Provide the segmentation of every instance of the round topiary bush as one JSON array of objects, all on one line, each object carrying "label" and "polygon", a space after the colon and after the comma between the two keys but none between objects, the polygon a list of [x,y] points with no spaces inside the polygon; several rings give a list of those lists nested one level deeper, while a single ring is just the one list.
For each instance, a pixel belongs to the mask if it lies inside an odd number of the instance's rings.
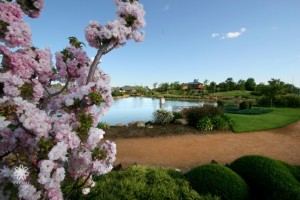
[{"label": "round topiary bush", "polygon": [[237,174],[227,167],[215,164],[208,164],[206,165],[199,166],[186,173],[186,177],[189,182],[194,189],[201,195],[210,194],[219,196],[223,200],[241,200],[248,199],[249,194],[248,193],[248,187],[244,180]]},{"label": "round topiary bush", "polygon": [[253,199],[258,199],[283,200],[300,199],[300,185],[288,168],[287,166],[280,161],[275,160],[262,156],[254,155],[249,156],[245,156],[238,159],[231,163],[230,168],[242,177],[246,181],[250,188],[250,192]]}]

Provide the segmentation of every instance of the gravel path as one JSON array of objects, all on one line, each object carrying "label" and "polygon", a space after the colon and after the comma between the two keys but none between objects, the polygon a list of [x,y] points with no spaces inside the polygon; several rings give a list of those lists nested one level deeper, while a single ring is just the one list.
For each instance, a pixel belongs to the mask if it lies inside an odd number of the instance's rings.
[{"label": "gravel path", "polygon": [[114,141],[117,145],[117,159],[115,164],[122,163],[124,168],[133,164],[138,164],[150,166],[159,166],[177,168],[185,171],[200,164],[209,163],[214,160],[222,164],[229,163],[241,156],[257,154],[266,156],[284,161],[288,163],[300,165],[300,121],[279,129],[275,129],[271,130],[236,134],[230,132],[199,135],[191,134],[176,136],[157,137],[151,138],[115,139]]}]

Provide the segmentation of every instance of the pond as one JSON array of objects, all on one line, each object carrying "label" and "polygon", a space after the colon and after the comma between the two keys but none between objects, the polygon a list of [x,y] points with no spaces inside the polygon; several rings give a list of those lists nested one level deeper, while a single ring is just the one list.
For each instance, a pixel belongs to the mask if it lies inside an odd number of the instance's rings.
[{"label": "pond", "polygon": [[102,117],[100,121],[106,122],[110,124],[110,125],[114,125],[119,123],[126,124],[133,122],[140,121],[145,121],[145,122],[153,120],[153,112],[159,109],[164,109],[170,111],[178,111],[183,108],[195,106],[202,106],[207,103],[205,103],[202,101],[189,101],[169,100],[165,100],[165,103],[162,104],[160,99],[155,98],[135,97],[127,97],[129,98],[114,99],[114,103],[106,114],[106,115]]}]

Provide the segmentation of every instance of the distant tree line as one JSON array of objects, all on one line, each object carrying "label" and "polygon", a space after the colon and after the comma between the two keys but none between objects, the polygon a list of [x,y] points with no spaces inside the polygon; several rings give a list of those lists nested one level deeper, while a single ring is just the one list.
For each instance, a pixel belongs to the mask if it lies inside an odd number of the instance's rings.
[{"label": "distant tree line", "polygon": [[[264,106],[292,107],[300,107],[300,88],[299,88],[292,84],[283,82],[279,79],[275,79],[273,78],[266,83],[261,83],[257,84],[254,78],[249,78],[245,80],[241,79],[236,82],[231,78],[227,78],[225,81],[218,84],[213,81],[209,82],[207,79],[203,83],[205,87],[201,90],[190,88],[188,90],[183,88],[183,84],[178,81],[172,82],[173,83],[164,82],[160,84],[154,82],[152,91],[154,92],[183,95],[209,95],[214,93],[223,92],[233,91],[237,90],[246,91],[250,91],[252,95],[257,96],[257,105]],[[198,81],[196,78],[194,81]]]},{"label": "distant tree line", "polygon": [[[211,93],[220,92],[232,91],[237,90],[248,91],[252,91],[254,95],[259,96],[265,94],[271,95],[286,94],[292,94],[290,93],[299,94],[300,92],[300,88],[298,88],[292,84],[288,83],[285,83],[279,79],[272,78],[267,84],[261,83],[257,84],[254,78],[249,78],[245,80],[241,79],[236,82],[230,77],[225,80],[225,81],[218,84],[213,81],[209,82],[208,80],[204,80],[203,84],[205,85],[205,92]],[[153,90],[159,92],[165,92],[175,90],[182,90],[182,84],[178,81],[169,83],[165,82],[158,84],[156,81],[153,85]]]}]

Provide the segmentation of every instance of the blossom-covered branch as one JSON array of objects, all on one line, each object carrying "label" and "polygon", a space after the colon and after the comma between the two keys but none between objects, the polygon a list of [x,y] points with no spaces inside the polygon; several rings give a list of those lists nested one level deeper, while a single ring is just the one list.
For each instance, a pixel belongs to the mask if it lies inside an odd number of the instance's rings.
[{"label": "blossom-covered branch", "polygon": [[[85,31],[86,38],[90,46],[95,48],[99,51],[92,62],[83,48],[82,43],[74,37],[70,37],[70,45],[55,54],[55,67],[52,63],[52,54],[50,49],[42,49],[32,45],[30,26],[24,22],[24,14],[34,18],[38,17],[44,5],[43,0],[0,0],[0,53],[3,57],[0,69],[0,188],[0,199],[63,199],[61,188],[61,183],[72,180],[78,183],[70,192],[80,188],[86,195],[95,184],[92,179],[92,175],[101,175],[109,172],[113,167],[113,163],[116,158],[116,145],[112,142],[102,140],[105,133],[96,126],[100,119],[111,105],[113,101],[111,94],[110,77],[98,68],[101,57],[119,46],[124,45],[126,40],[133,39],[138,42],[142,41],[145,34],[139,31],[145,24],[143,6],[136,0],[116,0],[117,10],[117,18],[107,23],[103,26],[94,21],[90,22]],[[53,80],[64,85],[61,89],[53,87]]]}]

